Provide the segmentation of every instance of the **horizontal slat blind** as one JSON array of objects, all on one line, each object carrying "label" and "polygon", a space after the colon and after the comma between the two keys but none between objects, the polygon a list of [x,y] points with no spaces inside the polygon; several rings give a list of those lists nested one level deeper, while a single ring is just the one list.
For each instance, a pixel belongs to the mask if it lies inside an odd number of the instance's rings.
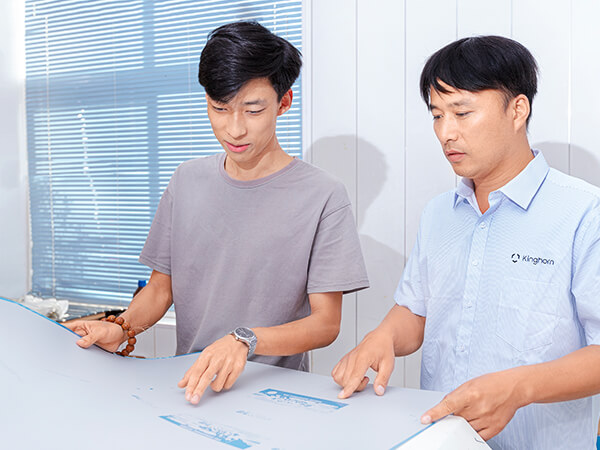
[{"label": "horizontal slat blind", "polygon": [[[161,195],[177,165],[188,159],[216,153],[222,150],[213,135],[207,116],[203,90],[197,81],[198,60],[208,32],[220,25],[237,20],[256,20],[301,49],[301,1],[264,1],[184,0],[180,1],[26,0],[26,92],[32,240],[33,291],[37,294],[95,303],[124,305],[129,301],[139,279],[148,278],[149,270],[137,261]],[[292,155],[301,157],[301,93],[299,80],[293,87],[295,96],[292,109],[280,118],[277,131],[281,145]]]}]

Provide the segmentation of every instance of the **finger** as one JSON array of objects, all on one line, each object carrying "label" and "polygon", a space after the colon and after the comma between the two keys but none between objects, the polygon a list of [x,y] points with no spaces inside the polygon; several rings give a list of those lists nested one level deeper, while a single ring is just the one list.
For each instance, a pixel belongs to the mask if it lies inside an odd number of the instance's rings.
[{"label": "finger", "polygon": [[[338,398],[343,399],[350,397],[353,393],[357,391],[360,386],[364,383],[365,375],[367,369],[365,366],[364,370],[360,369],[355,369],[351,375],[346,377],[346,380],[342,384],[342,391],[338,394]],[[368,384],[368,378],[367,381]]]},{"label": "finger", "polygon": [[376,377],[374,381],[374,389],[377,395],[383,395],[388,384],[391,375],[393,371],[395,362],[393,357],[389,358],[386,358],[381,361],[379,365],[379,369]]},{"label": "finger", "polygon": [[228,377],[232,370],[230,364],[224,364],[219,371],[215,377],[210,384],[211,387],[214,392],[219,392],[222,390],[225,383]]},{"label": "finger", "polygon": [[343,381],[346,369],[347,363],[347,357],[345,357],[339,361],[333,369],[331,374],[334,380],[338,385],[343,386]]},{"label": "finger", "polygon": [[453,413],[459,409],[455,404],[456,403],[451,393],[446,395],[442,401],[432,408],[425,413],[421,418],[421,424],[428,424],[436,421],[448,415]]},{"label": "finger", "polygon": [[480,418],[476,418],[476,419],[468,421],[469,425],[477,432],[478,432],[488,427],[489,425],[485,420]]},{"label": "finger", "polygon": [[214,377],[218,372],[214,370],[209,367],[200,378],[192,393],[190,401],[194,405],[198,404],[201,398],[209,385],[212,381]]},{"label": "finger", "polygon": [[237,380],[243,371],[245,366],[245,364],[243,364],[239,366],[235,366],[233,370],[230,373],[223,387],[223,389],[227,390],[231,389],[231,388]]},{"label": "finger", "polygon": [[365,376],[362,381],[361,383],[356,390],[356,392],[361,392],[365,389],[368,384],[370,380],[369,377]]},{"label": "finger", "polygon": [[88,348],[92,345],[96,343],[98,341],[99,337],[96,333],[90,332],[89,334],[83,335],[82,334],[83,337],[76,342],[80,347],[84,348]]},{"label": "finger", "polygon": [[481,437],[483,440],[487,441],[495,436],[499,433],[499,432],[500,431],[490,427],[491,428],[485,428],[479,431],[478,432],[478,433]]},{"label": "finger", "polygon": [[[190,379],[194,373],[198,373],[198,379],[208,366],[208,362],[202,357],[202,353],[196,360],[192,366],[187,370],[182,379],[178,383],[178,387],[183,388],[190,384]],[[188,389],[191,396],[191,389]]]}]

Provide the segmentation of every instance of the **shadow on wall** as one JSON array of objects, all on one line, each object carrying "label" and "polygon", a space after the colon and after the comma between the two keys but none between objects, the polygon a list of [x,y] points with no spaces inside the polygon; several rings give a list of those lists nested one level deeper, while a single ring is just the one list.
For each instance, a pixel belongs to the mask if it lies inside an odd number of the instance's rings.
[{"label": "shadow on wall", "polygon": [[[364,334],[377,326],[393,305],[393,295],[404,266],[404,255],[386,244],[386,237],[369,235],[366,224],[374,224],[382,222],[399,223],[400,227],[390,233],[404,233],[403,218],[403,201],[402,192],[398,192],[398,196],[392,205],[377,201],[390,177],[398,177],[403,174],[390,174],[385,156],[377,147],[365,140],[352,135],[342,135],[320,139],[314,142],[310,149],[314,164],[345,182],[355,208],[360,239],[370,281],[370,289],[358,293],[357,320],[358,340],[362,339]],[[352,197],[352,188],[355,184],[357,192],[356,198]],[[358,148],[358,158],[356,158],[355,148]],[[386,227],[373,227],[379,230]]]},{"label": "shadow on wall", "polygon": [[[580,178],[590,183],[600,187],[600,156],[596,155],[582,147],[575,145],[562,142],[539,142],[533,144],[532,147],[541,150],[550,166],[576,177]],[[570,168],[568,163],[569,159],[571,161]]]}]

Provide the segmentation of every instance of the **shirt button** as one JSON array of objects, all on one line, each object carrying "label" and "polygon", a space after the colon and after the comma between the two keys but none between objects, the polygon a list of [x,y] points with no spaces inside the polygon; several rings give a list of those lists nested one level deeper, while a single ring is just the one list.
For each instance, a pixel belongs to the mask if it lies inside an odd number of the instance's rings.
[{"label": "shirt button", "polygon": [[472,303],[469,301],[465,303],[466,308],[470,308],[472,307]]},{"label": "shirt button", "polygon": [[465,349],[464,345],[459,345],[458,347],[458,351],[460,352],[464,352],[465,350]]},{"label": "shirt button", "polygon": [[479,262],[477,260],[473,260],[472,263],[473,266],[478,266]]},{"label": "shirt button", "polygon": [[486,224],[485,222],[481,222],[479,226],[480,226],[481,229],[485,229],[486,228]]}]

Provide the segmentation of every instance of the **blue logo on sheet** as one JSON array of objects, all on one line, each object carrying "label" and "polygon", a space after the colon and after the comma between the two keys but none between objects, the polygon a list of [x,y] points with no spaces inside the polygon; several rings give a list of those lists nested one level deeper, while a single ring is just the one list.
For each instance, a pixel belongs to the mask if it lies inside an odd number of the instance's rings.
[{"label": "blue logo on sheet", "polygon": [[182,428],[193,432],[203,436],[239,449],[247,449],[255,445],[259,445],[259,442],[246,435],[245,436],[243,431],[236,430],[230,427],[212,423],[202,419],[189,417],[182,415],[167,415],[159,417],[172,423]]},{"label": "blue logo on sheet", "polygon": [[320,398],[307,396],[279,390],[275,389],[265,389],[253,395],[258,397],[278,404],[304,408],[317,412],[329,412],[336,411],[348,405],[347,403],[338,402]]}]

